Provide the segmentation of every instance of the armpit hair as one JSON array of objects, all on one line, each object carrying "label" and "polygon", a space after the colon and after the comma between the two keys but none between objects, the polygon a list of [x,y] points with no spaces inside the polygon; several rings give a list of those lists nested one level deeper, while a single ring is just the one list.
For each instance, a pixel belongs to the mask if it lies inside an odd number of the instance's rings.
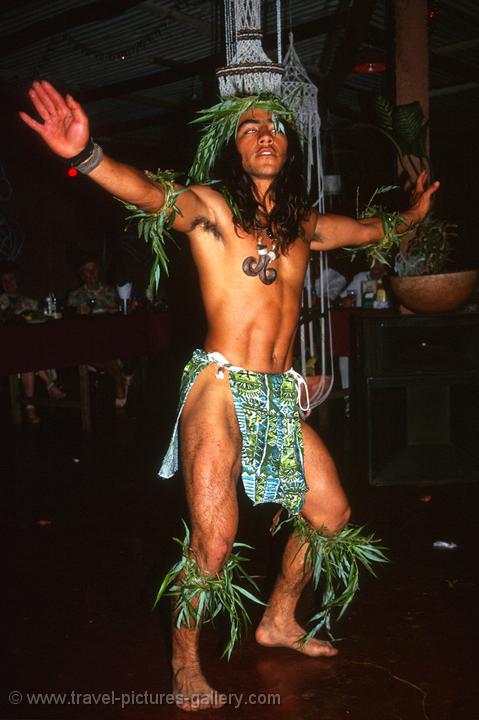
[{"label": "armpit hair", "polygon": [[218,239],[222,239],[222,236],[216,224],[212,222],[207,218],[203,216],[201,216],[194,219],[191,226],[191,232],[195,229],[200,226],[207,232],[211,233],[214,237]]}]

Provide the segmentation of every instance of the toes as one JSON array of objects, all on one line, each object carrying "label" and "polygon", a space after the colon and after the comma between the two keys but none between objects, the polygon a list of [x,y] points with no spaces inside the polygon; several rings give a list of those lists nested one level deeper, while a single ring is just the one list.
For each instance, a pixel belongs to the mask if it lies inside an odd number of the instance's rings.
[{"label": "toes", "polygon": [[318,657],[322,656],[326,657],[330,657],[334,656],[338,654],[338,650],[332,646],[329,642],[311,639],[304,644],[300,644],[300,651],[309,656]]}]

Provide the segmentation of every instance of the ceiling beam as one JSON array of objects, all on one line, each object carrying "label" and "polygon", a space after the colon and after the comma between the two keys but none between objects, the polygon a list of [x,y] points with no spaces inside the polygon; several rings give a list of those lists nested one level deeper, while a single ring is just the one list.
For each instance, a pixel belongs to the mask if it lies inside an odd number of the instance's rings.
[{"label": "ceiling beam", "polygon": [[477,82],[478,76],[478,72],[476,67],[462,62],[451,57],[433,52],[430,61],[432,68],[445,72],[457,78],[463,82]]},{"label": "ceiling beam", "polygon": [[95,138],[100,139],[121,133],[139,130],[155,126],[163,126],[177,119],[181,116],[184,123],[185,117],[193,117],[196,110],[200,109],[201,103],[189,101],[185,103],[179,103],[173,108],[168,111],[146,117],[114,123],[110,123],[94,127],[94,132]]},{"label": "ceiling beam", "polygon": [[221,56],[217,55],[210,55],[193,62],[185,63],[169,69],[143,76],[133,78],[128,80],[116,82],[109,85],[82,91],[75,93],[75,99],[84,102],[96,101],[101,99],[117,97],[139,91],[158,87],[176,82],[180,80],[212,72],[221,63]]},{"label": "ceiling beam", "polygon": [[166,19],[166,18],[170,18],[181,24],[188,25],[194,28],[195,30],[208,37],[211,37],[211,24],[201,19],[174,9],[162,7],[148,0],[142,3],[142,9],[154,16]]},{"label": "ceiling beam", "polygon": [[[188,63],[178,64],[173,68],[144,76],[114,83],[103,87],[81,90],[75,94],[75,98],[82,102],[88,102],[106,98],[118,97],[124,94],[129,94],[134,92],[163,86],[181,80],[211,73],[224,62],[223,54],[213,54]],[[296,43],[302,40],[309,39],[330,32],[341,20],[340,16],[333,14],[310,22],[299,24],[292,29]],[[276,43],[276,34],[266,35],[264,45],[266,49],[274,47]]]},{"label": "ceiling beam", "polygon": [[436,55],[445,55],[460,51],[467,50],[471,49],[479,45],[479,37],[475,37],[468,40],[461,41],[453,43],[436,48],[432,52]]},{"label": "ceiling beam", "polygon": [[479,86],[479,82],[467,82],[459,84],[443,86],[441,87],[433,88],[430,93],[431,98],[434,98],[440,96],[455,94],[472,90],[476,90]]},{"label": "ceiling beam", "polygon": [[160,97],[153,97],[136,93],[131,93],[133,94],[121,96],[118,100],[129,104],[134,104],[140,106],[154,108],[158,109],[169,110],[176,107],[178,103],[172,100],[167,100]]},{"label": "ceiling beam", "polygon": [[9,52],[62,32],[71,31],[76,27],[86,24],[108,20],[120,15],[134,7],[141,4],[141,0],[94,0],[88,4],[68,10],[61,11],[56,15],[37,21],[26,27],[2,37],[0,45],[0,55],[8,54]]}]

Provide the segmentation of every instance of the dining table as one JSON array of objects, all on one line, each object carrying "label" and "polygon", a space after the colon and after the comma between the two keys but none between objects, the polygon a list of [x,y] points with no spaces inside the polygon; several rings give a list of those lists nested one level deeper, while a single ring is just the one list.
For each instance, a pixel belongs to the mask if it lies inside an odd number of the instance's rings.
[{"label": "dining table", "polygon": [[77,367],[79,375],[80,401],[67,401],[64,405],[79,406],[83,430],[89,432],[92,426],[88,367],[101,362],[114,359],[152,358],[168,347],[171,327],[170,317],[167,313],[137,310],[128,315],[120,313],[108,313],[70,316],[59,319],[46,317],[27,322],[22,317],[0,326],[0,376],[9,376],[12,421],[16,424],[22,424],[21,398],[18,377],[23,372],[54,368]]}]

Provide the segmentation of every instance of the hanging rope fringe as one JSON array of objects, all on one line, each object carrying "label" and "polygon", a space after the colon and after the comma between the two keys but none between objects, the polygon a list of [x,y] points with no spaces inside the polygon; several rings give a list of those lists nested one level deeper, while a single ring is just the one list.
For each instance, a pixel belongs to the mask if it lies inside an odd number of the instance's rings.
[{"label": "hanging rope fringe", "polygon": [[283,72],[282,66],[277,63],[273,63],[263,50],[262,43],[261,0],[224,0],[225,4],[226,66],[218,69],[217,74],[221,97],[229,97],[234,95],[257,94],[259,89],[279,94]]},{"label": "hanging rope fringe", "polygon": [[281,15],[281,0],[276,0],[276,13],[277,35],[277,60],[278,64],[282,64],[282,38]]},{"label": "hanging rope fringe", "polygon": [[[304,139],[307,163],[306,174],[308,190],[311,191],[314,176],[317,187],[317,199],[314,204],[320,213],[325,211],[323,172],[321,145],[321,121],[318,110],[318,89],[311,81],[295,50],[293,43],[293,34],[289,33],[289,47],[284,59],[285,72],[282,83],[282,94],[294,112],[298,128]],[[320,253],[320,291],[319,338],[312,319],[310,319],[306,329],[303,323],[300,329],[301,363],[302,374],[307,374],[308,362],[314,359],[319,366],[319,383],[315,384],[312,394],[311,407],[315,407],[327,399],[333,384],[333,366],[329,304],[327,288],[323,281],[328,266],[325,253]],[[312,318],[313,292],[310,267],[305,277],[305,287],[303,297],[303,311]]]}]

